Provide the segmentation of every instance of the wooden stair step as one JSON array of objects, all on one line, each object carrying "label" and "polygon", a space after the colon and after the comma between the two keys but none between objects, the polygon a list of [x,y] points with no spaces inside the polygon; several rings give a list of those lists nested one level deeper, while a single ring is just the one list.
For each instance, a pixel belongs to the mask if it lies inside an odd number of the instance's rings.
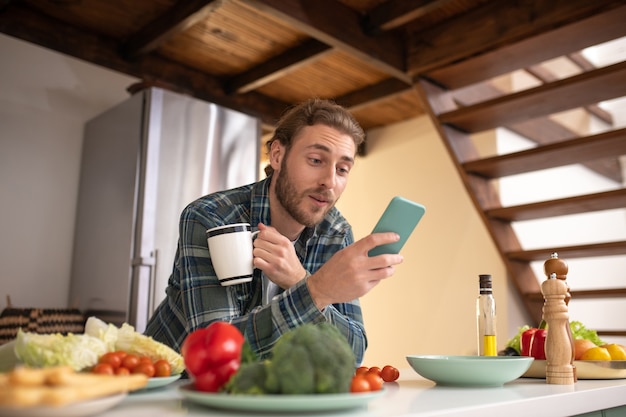
[{"label": "wooden stair step", "polygon": [[618,209],[626,207],[626,189],[619,189],[617,190],[585,195],[554,200],[485,210],[485,214],[490,218],[511,221],[520,221],[583,213],[613,209]]},{"label": "wooden stair step", "polygon": [[[626,297],[626,288],[612,288],[610,289],[587,290],[573,291],[569,291],[573,299],[579,299],[618,298]],[[543,293],[532,293],[530,294],[526,294],[525,296],[532,300],[543,300]]]},{"label": "wooden stair step", "polygon": [[462,165],[466,172],[482,176],[490,179],[568,165],[617,156],[626,154],[626,127],[590,136],[571,139],[566,141],[548,144],[522,151],[467,162]]},{"label": "wooden stair step", "polygon": [[458,61],[449,65],[437,68],[426,73],[428,78],[449,89],[455,89],[460,88],[523,68],[531,66],[558,56],[566,55],[600,43],[606,42],[626,35],[626,5],[619,7],[555,29],[493,50]]},{"label": "wooden stair step", "polygon": [[586,72],[564,79],[482,102],[440,114],[438,118],[441,123],[450,125],[465,132],[474,133],[564,111],[574,108],[592,104],[626,95],[626,62],[620,62],[609,66]]},{"label": "wooden stair step", "polygon": [[614,242],[609,242],[592,244],[569,246],[540,249],[507,252],[504,254],[509,260],[526,262],[537,261],[544,261],[549,258],[551,253],[557,252],[560,258],[566,259],[575,258],[598,257],[607,256],[626,255],[626,241],[616,241]]}]

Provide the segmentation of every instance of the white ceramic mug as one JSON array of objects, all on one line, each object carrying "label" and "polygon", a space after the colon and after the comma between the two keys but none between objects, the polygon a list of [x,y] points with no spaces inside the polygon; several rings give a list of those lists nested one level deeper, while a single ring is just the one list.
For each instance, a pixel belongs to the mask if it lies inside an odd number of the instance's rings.
[{"label": "white ceramic mug", "polygon": [[247,223],[237,223],[210,228],[206,231],[208,246],[213,266],[222,286],[234,285],[251,281],[253,277],[253,238],[258,232],[251,233],[251,225]]}]

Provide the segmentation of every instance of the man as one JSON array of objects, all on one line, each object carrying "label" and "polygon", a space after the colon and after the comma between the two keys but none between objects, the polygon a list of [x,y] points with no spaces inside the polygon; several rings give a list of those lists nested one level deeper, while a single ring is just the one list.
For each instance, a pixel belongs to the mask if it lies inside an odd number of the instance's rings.
[{"label": "man", "polygon": [[[344,334],[354,351],[359,366],[368,343],[358,299],[380,282],[394,273],[394,266],[402,262],[402,255],[381,255],[369,258],[368,251],[379,245],[396,242],[399,237],[394,233],[372,234],[354,243],[351,227],[334,206],[346,187],[349,175],[354,165],[357,149],[364,139],[363,130],[347,110],[329,101],[313,99],[293,108],[284,115],[267,145],[269,164],[266,168],[267,178],[256,183],[202,197],[185,208],[180,218],[180,236],[173,271],[168,283],[167,295],[149,321],[145,334],[178,350],[188,334],[217,320],[228,321],[240,329],[256,353],[265,358],[273,345],[282,334],[304,323],[331,322]],[[253,249],[255,271],[252,282],[221,287],[212,266],[205,233],[210,227],[246,221],[259,230]]]}]

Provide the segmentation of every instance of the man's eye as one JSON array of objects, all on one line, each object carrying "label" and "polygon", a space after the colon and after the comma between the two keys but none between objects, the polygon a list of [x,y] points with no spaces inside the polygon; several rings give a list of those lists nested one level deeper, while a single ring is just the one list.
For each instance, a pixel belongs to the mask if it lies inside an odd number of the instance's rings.
[{"label": "man's eye", "polygon": [[321,162],[321,160],[316,158],[310,158],[311,163],[316,164],[320,164]]}]

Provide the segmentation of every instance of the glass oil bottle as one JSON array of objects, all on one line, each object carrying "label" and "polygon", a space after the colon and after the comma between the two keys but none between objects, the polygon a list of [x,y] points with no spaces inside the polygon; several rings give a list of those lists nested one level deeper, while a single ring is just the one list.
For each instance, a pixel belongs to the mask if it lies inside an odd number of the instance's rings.
[{"label": "glass oil bottle", "polygon": [[478,354],[481,356],[497,356],[496,331],[496,313],[495,300],[492,291],[492,279],[491,275],[483,274],[479,276],[479,295],[476,302],[477,322],[478,344]]}]

